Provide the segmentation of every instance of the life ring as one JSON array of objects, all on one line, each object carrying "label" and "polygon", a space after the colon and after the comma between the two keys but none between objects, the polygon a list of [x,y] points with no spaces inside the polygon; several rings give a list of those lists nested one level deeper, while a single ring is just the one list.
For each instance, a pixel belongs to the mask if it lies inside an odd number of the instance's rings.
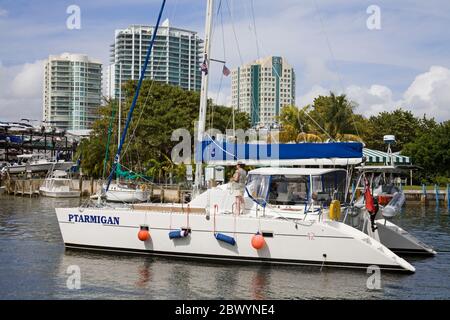
[{"label": "life ring", "polygon": [[330,205],[329,212],[329,218],[332,220],[339,220],[341,213],[341,206],[340,201],[336,200],[332,200]]}]

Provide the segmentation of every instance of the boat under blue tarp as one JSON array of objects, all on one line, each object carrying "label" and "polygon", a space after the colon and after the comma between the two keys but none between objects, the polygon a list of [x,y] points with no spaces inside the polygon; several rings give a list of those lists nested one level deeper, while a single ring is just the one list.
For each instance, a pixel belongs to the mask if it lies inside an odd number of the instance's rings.
[{"label": "boat under blue tarp", "polygon": [[0,135],[0,141],[6,141],[8,139],[9,142],[12,143],[22,143],[22,138],[18,136],[13,135],[1,134]]}]

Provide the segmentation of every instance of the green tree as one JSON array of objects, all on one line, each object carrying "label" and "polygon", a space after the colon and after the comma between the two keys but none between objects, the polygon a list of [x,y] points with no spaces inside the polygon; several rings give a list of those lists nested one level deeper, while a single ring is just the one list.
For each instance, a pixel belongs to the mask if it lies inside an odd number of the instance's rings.
[{"label": "green tree", "polygon": [[413,163],[423,168],[418,174],[419,178],[423,181],[432,182],[450,182],[448,178],[450,177],[450,121],[446,121],[440,124],[434,124],[432,129],[426,132],[424,132],[412,142],[410,142],[405,145],[402,153],[411,157],[413,161]]},{"label": "green tree", "polygon": [[311,110],[309,113],[310,118],[314,119],[313,124],[311,127],[314,128],[315,133],[321,134],[325,134],[335,140],[337,140],[347,134],[356,135],[358,131],[355,121],[355,117],[354,110],[357,105],[353,102],[348,100],[345,94],[337,96],[331,91],[329,96],[320,96],[314,99],[314,102]]},{"label": "green tree", "polygon": [[393,152],[401,151],[406,144],[414,141],[424,133],[436,127],[436,123],[434,119],[427,119],[425,116],[421,119],[414,116],[411,111],[409,111],[399,108],[391,112],[382,112],[375,116],[369,118],[367,130],[364,136],[368,148],[380,150],[386,149],[383,139],[383,135],[395,135],[396,139],[396,143],[392,146]]},{"label": "green tree", "polygon": [[365,132],[365,129],[367,120],[362,116],[354,113],[356,103],[349,101],[345,95],[336,96],[332,91],[329,96],[320,96],[314,99],[314,103],[300,109],[294,106],[287,106],[282,109],[279,119],[283,130],[280,134],[280,140],[283,142],[294,141],[298,142],[303,141],[312,141],[316,142],[329,140],[340,141],[362,141],[358,135]]},{"label": "green tree", "polygon": [[[173,163],[169,163],[172,148],[179,142],[171,140],[172,132],[177,129],[184,128],[188,130],[193,138],[195,122],[198,116],[200,96],[198,92],[184,90],[179,87],[154,82],[150,80],[144,80],[141,91],[121,154],[121,163],[125,168],[138,172],[144,172],[162,181],[169,172],[183,174]],[[106,142],[112,107],[118,101],[110,101],[107,105],[99,109],[100,119],[94,123],[93,130],[89,139],[84,141],[80,146],[78,151],[82,158],[82,168],[86,173],[95,177],[100,177],[105,155]],[[224,130],[232,117],[232,109],[222,106],[214,106],[214,126],[220,130]],[[130,81],[123,86],[123,93],[126,98],[122,106],[122,131],[133,98],[136,82]],[[236,111],[235,117],[236,121],[236,128],[248,129],[250,125],[247,115]],[[109,170],[111,167],[112,160],[117,149],[117,118],[113,121],[116,134],[110,146],[110,157]],[[213,106],[209,100],[207,119]]]}]

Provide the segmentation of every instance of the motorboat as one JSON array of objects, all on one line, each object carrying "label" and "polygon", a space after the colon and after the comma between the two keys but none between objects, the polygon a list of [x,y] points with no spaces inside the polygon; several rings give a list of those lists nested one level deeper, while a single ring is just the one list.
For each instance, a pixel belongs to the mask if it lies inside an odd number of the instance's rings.
[{"label": "motorboat", "polygon": [[24,154],[22,155],[17,155],[18,162],[11,164],[1,169],[8,172],[11,174],[28,173],[43,172],[47,172],[52,169],[52,167],[56,170],[60,170],[65,171],[71,168],[74,164],[74,162],[61,160],[55,161],[50,161],[42,157],[38,154]]},{"label": "motorboat", "polygon": [[76,190],[73,184],[73,181],[70,177],[67,172],[60,170],[51,170],[44,181],[42,185],[39,189],[39,193],[43,196],[57,198],[75,198],[80,197],[81,192],[78,190]]}]

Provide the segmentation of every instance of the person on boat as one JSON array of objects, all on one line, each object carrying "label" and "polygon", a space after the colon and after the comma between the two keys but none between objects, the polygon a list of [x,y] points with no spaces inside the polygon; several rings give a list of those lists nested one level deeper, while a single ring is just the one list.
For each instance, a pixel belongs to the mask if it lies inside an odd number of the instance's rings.
[{"label": "person on boat", "polygon": [[247,176],[247,172],[243,169],[243,164],[239,162],[236,166],[236,169],[231,179],[232,182],[234,182],[234,189],[236,198],[237,208],[238,212],[240,213],[240,209],[244,207],[244,193],[246,180]]}]

